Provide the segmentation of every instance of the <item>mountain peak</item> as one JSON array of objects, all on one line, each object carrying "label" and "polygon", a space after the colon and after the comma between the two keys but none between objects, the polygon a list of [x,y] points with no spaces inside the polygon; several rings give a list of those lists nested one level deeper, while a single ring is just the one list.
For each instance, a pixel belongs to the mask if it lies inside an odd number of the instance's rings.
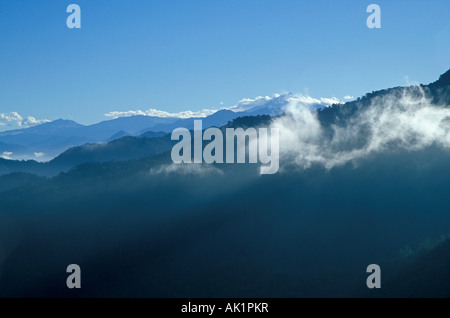
[{"label": "mountain peak", "polygon": [[210,116],[220,114],[227,114],[234,113],[234,111],[227,109],[221,109],[219,110],[214,113],[208,116]]},{"label": "mountain peak", "polygon": [[448,71],[441,75],[436,83],[440,85],[441,86],[450,86],[450,68]]},{"label": "mountain peak", "polygon": [[75,127],[84,126],[72,120],[62,119],[58,119],[39,125],[40,126],[56,126],[60,127],[62,126],[69,127],[71,126]]}]

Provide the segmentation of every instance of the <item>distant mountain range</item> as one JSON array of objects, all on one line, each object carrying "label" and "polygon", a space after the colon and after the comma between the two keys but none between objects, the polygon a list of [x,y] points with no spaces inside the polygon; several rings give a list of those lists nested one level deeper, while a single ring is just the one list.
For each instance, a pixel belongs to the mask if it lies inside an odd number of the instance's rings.
[{"label": "distant mountain range", "polygon": [[[82,125],[70,120],[61,119],[28,128],[0,132],[0,157],[9,159],[26,160],[31,159],[41,161],[49,161],[69,148],[86,144],[92,144],[110,142],[125,136],[140,136],[149,137],[148,132],[159,133],[168,133],[179,127],[193,129],[194,120],[202,119],[204,129],[212,126],[220,127],[238,117],[261,115],[279,115],[283,113],[286,106],[296,96],[289,93],[284,95],[278,95],[272,98],[262,100],[258,105],[245,110],[234,111],[230,110],[220,110],[204,118],[176,118],[145,116],[141,115],[117,118],[90,125]],[[324,105],[311,103],[311,109],[322,109]]]},{"label": "distant mountain range", "polygon": [[[79,164],[89,162],[121,161],[153,156],[166,152],[173,146],[174,142],[170,140],[170,133],[174,128],[183,127],[192,130],[195,119],[202,119],[204,129],[212,126],[223,127],[234,122],[238,123],[240,127],[253,126],[262,121],[267,124],[267,120],[264,116],[278,116],[283,114],[287,105],[298,97],[292,94],[285,94],[268,99],[255,107],[242,111],[221,110],[204,118],[192,118],[184,119],[143,116],[123,117],[101,122],[93,125],[85,126],[69,120],[59,120],[24,129],[7,131],[0,133],[0,156],[4,153],[0,161],[0,175],[15,172],[27,172],[42,175],[51,176],[74,167]],[[369,107],[373,99],[385,96],[399,96],[403,93],[404,87],[396,87],[366,94],[366,95],[353,101],[328,107],[318,103],[308,103],[311,110],[319,110],[318,117],[325,130],[332,134],[334,127],[345,127],[360,110]],[[436,104],[450,105],[450,69],[435,82],[425,85],[406,87],[413,93],[418,89],[423,90],[427,96]],[[10,160],[19,158],[28,159],[27,161]]]},{"label": "distant mountain range", "polygon": [[165,118],[145,116],[135,116],[114,119],[87,126],[79,124],[70,120],[57,120],[29,128],[0,132],[0,154],[13,152],[13,158],[22,159],[34,159],[42,161],[49,160],[71,147],[91,143],[100,143],[110,141],[128,135],[139,135],[143,131],[160,124],[169,124],[176,120],[172,118]]}]

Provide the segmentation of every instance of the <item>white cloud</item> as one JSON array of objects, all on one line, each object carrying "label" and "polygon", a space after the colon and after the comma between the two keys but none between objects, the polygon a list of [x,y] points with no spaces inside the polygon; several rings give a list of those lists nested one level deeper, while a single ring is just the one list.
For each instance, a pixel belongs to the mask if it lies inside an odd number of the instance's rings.
[{"label": "white cloud", "polygon": [[12,112],[8,113],[0,113],[0,121],[8,121],[6,122],[16,121],[18,122],[23,120],[23,118],[16,112]]},{"label": "white cloud", "polygon": [[0,126],[4,126],[8,124],[7,123],[11,122],[15,122],[17,126],[21,127],[22,126],[26,126],[26,127],[38,125],[50,121],[46,119],[38,120],[35,117],[29,116],[24,120],[24,119],[19,113],[15,112],[11,112],[9,113],[0,113]]},{"label": "white cloud", "polygon": [[343,97],[345,101],[346,100],[352,100],[355,98],[353,96],[347,95]]},{"label": "white cloud", "polygon": [[146,116],[150,116],[168,118],[182,118],[201,117],[205,117],[210,115],[216,112],[217,110],[208,109],[204,109],[199,111],[185,111],[176,113],[172,113],[160,110],[154,109],[149,109],[144,111],[140,110],[120,111],[116,111],[110,112],[105,114],[105,116],[113,118],[113,119],[121,117],[127,117],[141,115]]},{"label": "white cloud", "polygon": [[314,109],[327,107],[333,104],[341,104],[341,101],[335,97],[327,98],[314,98],[310,96],[305,95],[288,93],[283,95],[276,94],[272,97],[266,96],[259,96],[253,99],[246,98],[241,100],[235,105],[227,108],[236,111],[245,111],[259,106],[263,106],[270,102],[278,102],[281,104],[299,103],[308,106],[312,110]]},{"label": "white cloud", "polygon": [[51,121],[46,119],[38,120],[35,117],[29,116],[23,121],[18,121],[18,125],[21,126],[34,126],[45,123],[49,122]]},{"label": "white cloud", "polygon": [[219,109],[203,109],[199,111],[189,111],[191,110],[176,113],[172,113],[156,109],[140,110],[118,111],[114,111],[104,114],[105,116],[113,119],[121,117],[127,117],[140,115],[145,116],[151,116],[167,118],[188,118],[197,117],[202,118],[211,115],[220,110],[225,109],[238,112],[247,110],[258,106],[262,106],[272,101],[279,100],[286,103],[293,102],[299,102],[313,106],[317,108],[327,107],[333,104],[343,103],[335,97],[327,98],[321,98],[317,99],[309,96],[290,94],[281,95],[276,93],[272,97],[268,96],[259,96],[255,98],[246,98],[242,99],[235,105],[225,107],[223,102],[220,102],[221,108]]},{"label": "white cloud", "polygon": [[0,157],[1,158],[9,160],[12,160],[12,157],[11,157],[13,153],[13,152],[4,151]]},{"label": "white cloud", "polygon": [[420,150],[432,145],[436,145],[446,149],[450,149],[450,108],[432,105],[420,87],[415,87],[413,92],[405,89],[401,97],[392,96],[390,95],[374,98],[369,106],[362,109],[343,126],[332,125],[332,137],[328,138],[315,113],[309,111],[307,105],[300,103],[290,103],[287,108],[288,116],[277,118],[272,125],[280,129],[280,156],[288,162],[304,169],[314,164],[320,164],[329,169],[350,162],[354,162],[371,154],[388,150],[394,144],[396,148],[411,151]]},{"label": "white cloud", "polygon": [[265,104],[274,98],[281,96],[275,93],[274,97],[264,96],[259,96],[253,99],[247,98],[241,99],[236,105],[229,107],[231,109],[237,111],[242,111],[247,110],[254,107],[261,106]]},{"label": "white cloud", "polygon": [[38,158],[39,158],[44,156],[44,153],[42,152],[34,152],[34,156]]}]

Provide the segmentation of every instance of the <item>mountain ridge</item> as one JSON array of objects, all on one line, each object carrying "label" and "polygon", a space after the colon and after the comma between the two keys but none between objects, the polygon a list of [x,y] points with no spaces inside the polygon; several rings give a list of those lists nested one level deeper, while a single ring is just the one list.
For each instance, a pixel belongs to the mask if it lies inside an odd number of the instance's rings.
[{"label": "mountain ridge", "polygon": [[[149,130],[143,133],[135,126],[135,130],[141,135],[133,136],[126,131],[118,132],[112,135],[108,135],[105,142],[97,142],[81,137],[58,137],[40,136],[40,143],[51,142],[62,150],[68,143],[74,145],[62,151],[44,165],[29,164],[32,168],[28,168],[26,163],[18,164],[8,159],[3,159],[0,165],[0,174],[19,171],[28,172],[35,171],[42,176],[42,171],[49,171],[48,175],[53,175],[59,171],[67,170],[80,163],[92,161],[128,160],[145,156],[152,156],[168,150],[173,144],[170,140],[170,135],[163,136],[169,133],[172,128],[184,127],[193,130],[193,121],[197,118],[191,118],[180,120],[172,120],[172,124],[165,124],[165,131],[156,132]],[[331,136],[333,132],[333,124],[337,127],[344,127],[352,117],[356,113],[370,105],[373,99],[388,95],[401,96],[407,90],[414,94],[420,94],[422,89],[437,104],[442,103],[448,107],[450,101],[449,70],[440,76],[438,80],[427,85],[404,87],[395,87],[372,92],[344,104],[336,104],[329,107],[318,109],[317,116],[324,128],[325,135]],[[203,130],[215,124],[220,123],[219,127],[223,127],[236,120],[241,126],[255,121],[250,118],[255,117],[250,108],[250,112],[235,112],[228,110],[222,110],[205,118],[200,118],[203,122]],[[83,126],[69,120],[59,120],[38,126],[29,128],[33,131],[38,131],[43,127],[53,127],[65,126],[77,128]],[[8,150],[1,150],[13,146],[3,144],[0,138],[0,155]],[[159,130],[163,126],[159,124],[153,126],[155,130]],[[139,120],[146,120],[145,116],[141,116]],[[121,119],[120,121],[126,122],[130,119]],[[128,142],[130,149],[125,149]],[[104,123],[101,125],[110,125],[111,123]],[[141,147],[149,147],[142,151]],[[285,96],[285,100],[290,96]]]}]

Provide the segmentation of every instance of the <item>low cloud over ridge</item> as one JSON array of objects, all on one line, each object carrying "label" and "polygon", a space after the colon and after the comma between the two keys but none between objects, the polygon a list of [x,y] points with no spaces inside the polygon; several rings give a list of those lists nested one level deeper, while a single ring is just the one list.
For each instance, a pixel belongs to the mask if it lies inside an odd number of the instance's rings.
[{"label": "low cloud over ridge", "polygon": [[343,125],[331,125],[331,137],[326,132],[318,118],[318,113],[310,111],[307,104],[299,102],[291,102],[287,107],[287,116],[277,118],[271,125],[280,129],[280,165],[292,165],[305,170],[316,163],[328,169],[367,157],[371,154],[386,151],[394,144],[396,148],[411,151],[417,151],[433,145],[445,149],[450,149],[450,107],[443,105],[433,105],[421,87],[416,87],[412,90],[405,88],[400,96],[388,95],[375,97],[367,107],[361,109]]}]

